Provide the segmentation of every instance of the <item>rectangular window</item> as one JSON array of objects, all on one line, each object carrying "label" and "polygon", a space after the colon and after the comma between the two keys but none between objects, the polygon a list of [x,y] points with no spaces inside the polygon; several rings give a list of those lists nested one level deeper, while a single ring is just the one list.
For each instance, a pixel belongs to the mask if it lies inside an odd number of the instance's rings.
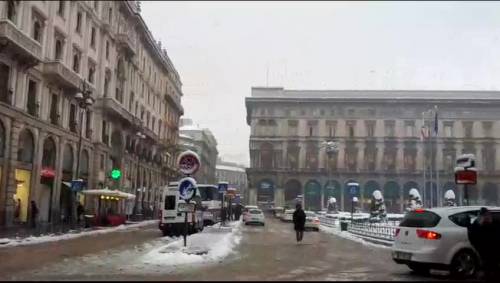
[{"label": "rectangular window", "polygon": [[34,80],[29,80],[28,86],[27,101],[27,111],[30,115],[35,116],[39,115],[38,114],[37,92],[37,82],[33,81]]},{"label": "rectangular window", "polygon": [[385,121],[385,136],[388,137],[394,137],[395,135],[395,121]]},{"label": "rectangular window", "polygon": [[111,24],[112,22],[112,15],[113,11],[111,7],[108,9],[108,23]]},{"label": "rectangular window", "polygon": [[77,73],[81,72],[80,71],[80,67],[81,53],[78,49],[74,48],[73,51],[73,71]]},{"label": "rectangular window", "polygon": [[69,125],[70,131],[76,133],[77,131],[76,127],[77,123],[76,117],[77,115],[76,111],[77,109],[75,104],[71,104],[70,106],[70,110]]},{"label": "rectangular window", "polygon": [[464,121],[463,124],[464,130],[464,134],[466,138],[471,138],[473,135],[472,131],[473,127],[473,122],[471,121]]},{"label": "rectangular window", "polygon": [[100,154],[100,170],[104,170],[105,168],[105,158],[104,154]]},{"label": "rectangular window", "polygon": [[366,123],[367,137],[374,137],[375,127],[375,121],[367,121]]},{"label": "rectangular window", "polygon": [[65,1],[59,1],[59,3],[57,13],[59,16],[64,17],[65,5]]},{"label": "rectangular window", "polygon": [[454,137],[453,136],[453,122],[444,122],[444,136],[448,138]]},{"label": "rectangular window", "polygon": [[91,31],[90,46],[94,49],[95,49],[96,41],[96,30],[94,26],[93,28],[92,26]]},{"label": "rectangular window", "polygon": [[355,131],[356,121],[346,121],[346,128],[347,136],[350,137],[354,137],[355,135]]},{"label": "rectangular window", "polygon": [[88,65],[88,81],[93,84],[95,83],[95,73],[96,67],[94,63],[89,60]]},{"label": "rectangular window", "polygon": [[81,33],[82,18],[82,14],[81,12],[77,12],[76,21],[76,25],[75,30],[77,33]]},{"label": "rectangular window", "polygon": [[490,138],[491,136],[492,138],[492,132],[493,122],[491,121],[484,121],[482,122],[484,137]]},{"label": "rectangular window", "polygon": [[102,134],[101,132],[102,141],[103,143],[108,144],[107,126],[107,122],[103,120],[102,123]]},{"label": "rectangular window", "polygon": [[92,135],[92,112],[88,110],[87,109],[86,116],[86,124],[85,135],[87,139],[90,139]]},{"label": "rectangular window", "polygon": [[298,132],[298,121],[294,120],[289,120],[288,123],[288,135],[291,136],[297,136]]},{"label": "rectangular window", "polygon": [[0,63],[0,101],[3,102],[10,104],[11,98],[11,94],[9,90],[9,84],[10,68],[9,66],[2,63]]},{"label": "rectangular window", "polygon": [[59,124],[59,120],[58,101],[58,95],[56,94],[52,94],[51,100],[50,115],[50,122],[55,125],[57,125]]},{"label": "rectangular window", "polygon": [[415,125],[414,121],[405,121],[405,131],[406,137],[414,137],[415,135]]},{"label": "rectangular window", "polygon": [[106,60],[109,60],[109,41],[106,41],[105,48],[105,56]]},{"label": "rectangular window", "polygon": [[42,20],[38,19],[40,18],[35,18],[33,21],[33,28],[32,35],[33,39],[39,42],[40,43],[42,42],[43,32],[43,27]]}]

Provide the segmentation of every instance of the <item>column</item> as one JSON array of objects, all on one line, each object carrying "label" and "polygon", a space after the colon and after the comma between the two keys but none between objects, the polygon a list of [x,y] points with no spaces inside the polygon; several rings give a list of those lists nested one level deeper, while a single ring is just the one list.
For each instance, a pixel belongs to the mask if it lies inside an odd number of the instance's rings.
[{"label": "column", "polygon": [[289,140],[284,140],[282,143],[282,162],[281,167],[284,168],[288,168],[289,165],[287,159],[288,141]]},{"label": "column", "polygon": [[422,142],[418,142],[416,147],[417,151],[416,154],[416,169],[419,170],[424,170],[424,153],[423,144]]},{"label": "column", "polygon": [[[6,188],[6,195],[4,217],[5,225],[8,227],[13,225],[14,214],[15,204],[12,196],[16,193],[17,185],[15,181],[15,163],[17,158],[17,154],[19,143],[19,135],[21,128],[21,123],[17,121],[12,121],[10,124],[6,123],[4,125],[6,129],[6,142],[5,146],[7,150],[6,151],[5,161],[4,165],[7,169],[4,169],[5,177],[4,183]],[[9,122],[11,120],[6,120]]]},{"label": "column", "polygon": [[326,164],[327,156],[326,152],[326,148],[325,146],[321,146],[318,152],[318,162],[319,160],[318,168],[321,169],[327,168]]},{"label": "column", "polygon": [[402,142],[400,140],[397,144],[396,161],[396,165],[397,171],[399,171],[404,168],[404,146]]}]

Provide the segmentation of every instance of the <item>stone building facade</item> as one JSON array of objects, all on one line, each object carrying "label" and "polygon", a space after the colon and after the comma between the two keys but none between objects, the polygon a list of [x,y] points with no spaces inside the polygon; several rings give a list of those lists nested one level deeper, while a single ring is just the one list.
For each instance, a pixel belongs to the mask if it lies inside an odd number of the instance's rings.
[{"label": "stone building facade", "polygon": [[225,181],[229,183],[229,187],[236,188],[241,197],[243,203],[245,203],[248,197],[246,167],[233,162],[224,161],[218,158],[216,166],[216,174],[217,182]]},{"label": "stone building facade", "polygon": [[205,128],[201,128],[194,124],[192,120],[187,118],[182,118],[181,123],[179,139],[179,146],[182,151],[191,150],[197,153],[200,158],[201,166],[198,172],[193,176],[199,184],[216,184],[216,164],[218,153],[217,146],[217,142],[211,131]]},{"label": "stone building facade", "polygon": [[[368,209],[372,192],[377,189],[383,192],[389,212],[401,212],[411,188],[417,188],[423,196],[426,206],[439,206],[446,190],[453,189],[460,200],[463,196],[463,187],[454,185],[454,170],[455,158],[464,153],[475,153],[478,170],[478,184],[468,188],[471,204],[499,204],[500,150],[500,93],[485,91],[325,91],[288,90],[281,88],[252,88],[252,96],[246,98],[247,122],[251,128],[250,143],[251,166],[247,170],[251,203],[275,202],[277,206],[292,204],[297,195],[303,195],[303,200],[307,209],[323,209],[329,197],[336,197],[342,209],[351,210],[351,196],[345,185],[350,181],[358,182],[360,186],[358,197],[364,210]],[[438,110],[438,136],[426,139],[420,139],[422,125],[434,129],[434,114],[426,112],[436,106]],[[328,155],[324,141],[337,141],[338,151]]]},{"label": "stone building facade", "polygon": [[[32,199],[38,204],[41,222],[56,222],[69,213],[70,201],[68,183],[78,176],[86,181],[88,189],[109,187],[136,194],[138,209],[158,200],[158,187],[167,183],[173,170],[178,133],[179,117],[184,113],[181,105],[182,85],[179,76],[161,43],[155,41],[140,14],[140,3],[135,1],[1,1],[0,6],[0,220],[3,226],[26,222],[29,213],[28,204]],[[84,80],[95,103],[85,111],[80,108],[75,96],[83,87]],[[123,174],[119,182],[112,182],[109,176],[110,169],[120,169]],[[83,134],[81,151],[78,155],[79,134],[81,129]],[[77,161],[80,155],[80,175],[76,175]],[[20,216],[15,213],[18,198],[20,202]]]}]

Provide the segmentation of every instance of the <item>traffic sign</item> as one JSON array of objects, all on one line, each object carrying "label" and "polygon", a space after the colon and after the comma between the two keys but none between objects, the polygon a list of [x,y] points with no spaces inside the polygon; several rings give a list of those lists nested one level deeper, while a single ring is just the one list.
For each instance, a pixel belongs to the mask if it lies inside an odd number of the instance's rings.
[{"label": "traffic sign", "polygon": [[348,186],[350,195],[353,196],[358,195],[359,185],[359,184],[355,182],[351,182],[346,185]]},{"label": "traffic sign", "polygon": [[222,193],[227,191],[229,183],[228,185],[228,182],[219,182],[218,187],[219,194],[220,193]]},{"label": "traffic sign", "polygon": [[179,169],[183,174],[188,175],[192,175],[196,173],[200,167],[201,163],[200,164],[200,159],[197,153],[189,150],[180,154],[178,158],[177,163]]},{"label": "traffic sign", "polygon": [[178,186],[180,198],[187,201],[191,200],[194,196],[195,196],[197,187],[195,179],[194,179],[190,177],[185,177],[179,181],[179,185]]},{"label": "traffic sign", "polygon": [[111,178],[115,180],[118,180],[121,176],[122,174],[120,170],[118,169],[113,169],[111,172]]},{"label": "traffic sign", "polygon": [[71,191],[76,192],[83,190],[84,184],[84,183],[83,179],[78,179],[76,180],[72,180],[71,183]]}]

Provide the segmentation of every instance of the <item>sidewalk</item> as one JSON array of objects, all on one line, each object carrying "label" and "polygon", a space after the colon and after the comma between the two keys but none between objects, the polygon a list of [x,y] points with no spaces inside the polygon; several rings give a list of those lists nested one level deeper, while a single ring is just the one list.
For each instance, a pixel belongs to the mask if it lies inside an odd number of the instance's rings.
[{"label": "sidewalk", "polygon": [[24,240],[30,240],[38,238],[57,237],[73,234],[74,235],[80,234],[81,235],[92,233],[92,231],[115,230],[119,227],[128,226],[135,224],[146,223],[156,220],[145,219],[141,221],[126,221],[124,225],[114,226],[92,226],[86,229],[84,221],[78,224],[75,224],[72,229],[71,224],[65,223],[56,224],[46,223],[39,223],[35,229],[26,224],[7,228],[4,227],[0,228],[0,246],[8,244],[13,241],[18,242],[24,242]]}]

